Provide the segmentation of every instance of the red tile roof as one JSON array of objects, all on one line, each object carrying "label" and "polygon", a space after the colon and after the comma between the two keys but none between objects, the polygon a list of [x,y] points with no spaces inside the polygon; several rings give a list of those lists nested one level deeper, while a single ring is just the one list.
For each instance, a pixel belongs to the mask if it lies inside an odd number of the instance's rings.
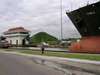
[{"label": "red tile roof", "polygon": [[14,28],[8,29],[9,30],[3,33],[5,34],[13,33],[22,32],[29,32],[29,30],[27,30],[22,27],[18,27]]}]

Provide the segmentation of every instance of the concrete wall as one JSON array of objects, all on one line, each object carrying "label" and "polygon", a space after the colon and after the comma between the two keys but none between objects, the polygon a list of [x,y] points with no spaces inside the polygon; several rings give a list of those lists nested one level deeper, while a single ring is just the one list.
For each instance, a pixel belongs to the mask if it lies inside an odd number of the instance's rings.
[{"label": "concrete wall", "polygon": [[11,44],[12,44],[16,45],[17,43],[16,41],[18,40],[18,45],[21,45],[22,43],[22,39],[23,41],[24,37],[7,37],[7,41]]},{"label": "concrete wall", "polygon": [[[10,35],[5,35],[6,39],[10,44],[15,45],[22,45],[23,43],[23,39],[29,34],[8,34]],[[29,41],[25,40],[25,44],[28,44],[28,42]]]}]

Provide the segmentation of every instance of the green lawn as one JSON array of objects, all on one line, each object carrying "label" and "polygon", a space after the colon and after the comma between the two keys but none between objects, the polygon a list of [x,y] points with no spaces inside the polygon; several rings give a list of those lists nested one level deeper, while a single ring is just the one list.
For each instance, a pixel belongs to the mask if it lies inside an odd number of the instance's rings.
[{"label": "green lawn", "polygon": [[62,57],[66,58],[70,58],[83,59],[91,60],[100,61],[100,54],[85,54],[77,53],[73,53],[61,52],[57,52],[45,51],[45,53],[43,54],[41,54],[41,51],[31,50],[15,50],[11,49],[13,50],[9,49],[4,50],[7,51],[14,51],[22,53],[30,54],[37,55],[50,56]]},{"label": "green lawn", "polygon": [[21,50],[18,52],[29,54],[39,55],[50,56],[63,57],[67,58],[71,58],[82,59],[93,60],[100,61],[100,55],[98,54],[85,54],[73,53],[59,52],[53,52],[47,51],[43,54],[41,54],[41,51],[37,51],[27,50]]}]

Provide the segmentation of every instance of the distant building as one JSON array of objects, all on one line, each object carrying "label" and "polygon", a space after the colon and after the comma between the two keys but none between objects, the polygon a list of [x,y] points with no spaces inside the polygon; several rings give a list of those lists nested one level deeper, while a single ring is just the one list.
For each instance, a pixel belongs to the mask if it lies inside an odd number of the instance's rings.
[{"label": "distant building", "polygon": [[29,30],[27,30],[22,27],[15,27],[17,28],[12,28],[7,30],[7,31],[4,32],[4,36],[5,36],[7,41],[12,45],[20,46],[24,45],[29,44],[28,38],[29,36]]}]

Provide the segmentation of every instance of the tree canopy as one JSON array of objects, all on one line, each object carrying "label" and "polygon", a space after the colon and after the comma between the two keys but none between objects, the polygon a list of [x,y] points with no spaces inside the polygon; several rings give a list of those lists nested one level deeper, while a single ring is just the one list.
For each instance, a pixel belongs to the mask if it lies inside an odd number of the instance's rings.
[{"label": "tree canopy", "polygon": [[45,42],[49,43],[47,42],[53,41],[57,41],[59,40],[55,37],[45,32],[40,32],[36,34],[31,37],[31,42],[38,43]]}]

